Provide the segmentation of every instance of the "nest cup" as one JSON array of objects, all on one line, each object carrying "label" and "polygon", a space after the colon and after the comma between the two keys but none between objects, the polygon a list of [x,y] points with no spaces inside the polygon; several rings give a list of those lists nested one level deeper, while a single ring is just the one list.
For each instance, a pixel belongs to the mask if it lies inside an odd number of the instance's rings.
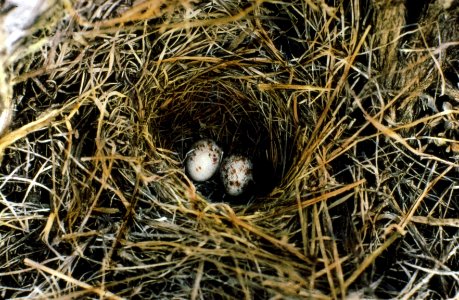
[{"label": "nest cup", "polygon": [[[222,147],[225,157],[234,154],[241,154],[250,158],[254,164],[254,182],[243,195],[236,197],[227,196],[217,173],[206,183],[194,183],[200,193],[210,201],[228,201],[242,204],[255,199],[267,196],[281,181],[291,162],[292,140],[292,129],[287,111],[280,100],[258,90],[256,86],[241,79],[237,80],[216,74],[212,72],[203,72],[203,76],[190,79],[179,88],[169,90],[157,95],[150,108],[150,129],[157,144],[176,152],[179,160],[183,162],[192,144],[202,138],[210,138],[214,140]],[[242,77],[246,75],[240,70],[228,70],[235,77]],[[275,113],[277,118],[272,118]]]}]

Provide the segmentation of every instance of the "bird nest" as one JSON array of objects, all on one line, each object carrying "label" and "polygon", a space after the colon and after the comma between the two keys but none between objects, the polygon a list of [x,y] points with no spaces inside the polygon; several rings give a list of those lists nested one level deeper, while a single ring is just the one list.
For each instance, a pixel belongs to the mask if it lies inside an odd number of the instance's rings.
[{"label": "bird nest", "polygon": [[[0,90],[4,128],[0,141],[1,161],[0,270],[1,296],[6,298],[209,299],[451,298],[459,295],[457,252],[459,248],[457,211],[458,141],[459,7],[452,2],[437,0],[410,7],[402,1],[224,1],[83,1],[47,1],[47,6],[25,27],[23,36],[7,43],[1,54]],[[243,154],[254,161],[255,188],[240,197],[228,197],[217,177],[203,183],[193,182],[185,172],[184,161],[192,144],[203,137],[215,140],[228,154]],[[17,3],[3,10],[5,17],[20,8]]]}]

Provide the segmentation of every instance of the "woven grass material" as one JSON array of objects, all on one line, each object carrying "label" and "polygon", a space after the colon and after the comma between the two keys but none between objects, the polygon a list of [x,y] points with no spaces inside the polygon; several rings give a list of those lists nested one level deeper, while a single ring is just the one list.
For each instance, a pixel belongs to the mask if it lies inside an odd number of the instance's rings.
[{"label": "woven grass material", "polygon": [[[433,1],[414,11],[401,1],[361,1],[329,3],[310,1],[129,1],[64,1],[56,3],[31,29],[12,54],[3,54],[5,79],[0,78],[1,100],[16,104],[11,125],[0,139],[1,163],[0,280],[2,298],[53,298],[230,299],[445,298],[459,296],[457,273],[458,228],[457,175],[457,124],[459,52],[458,7],[446,1]],[[255,189],[237,201],[225,195],[217,178],[201,185],[191,182],[182,165],[191,144],[201,137],[212,138],[222,146],[226,155],[239,152],[252,158],[258,171]]]}]

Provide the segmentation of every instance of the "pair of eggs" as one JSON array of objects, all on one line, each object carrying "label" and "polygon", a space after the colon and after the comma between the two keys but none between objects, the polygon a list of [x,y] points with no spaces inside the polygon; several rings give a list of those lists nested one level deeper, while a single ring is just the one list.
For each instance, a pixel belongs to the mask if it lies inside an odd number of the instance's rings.
[{"label": "pair of eggs", "polygon": [[208,139],[203,139],[193,144],[193,145],[187,155],[186,162],[186,170],[191,179],[198,182],[204,182],[211,178],[217,171],[220,166],[220,176],[227,194],[234,196],[238,196],[242,194],[253,179],[252,171],[253,167],[251,161],[246,157],[239,155],[232,155],[222,160],[223,156],[223,152],[219,146],[212,140]]}]

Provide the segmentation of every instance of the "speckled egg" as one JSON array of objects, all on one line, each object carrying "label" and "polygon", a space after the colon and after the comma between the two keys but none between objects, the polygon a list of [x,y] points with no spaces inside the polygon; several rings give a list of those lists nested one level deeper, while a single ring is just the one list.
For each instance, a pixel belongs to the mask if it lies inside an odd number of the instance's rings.
[{"label": "speckled egg", "polygon": [[187,155],[185,167],[188,174],[191,179],[198,182],[202,182],[207,180],[211,178],[216,172],[220,164],[223,153],[221,149],[213,140],[207,139],[202,139],[193,144],[190,150]]},{"label": "speckled egg", "polygon": [[241,155],[233,155],[224,159],[221,166],[220,171],[221,178],[226,191],[228,195],[233,196],[238,196],[242,194],[246,189],[250,183],[253,179],[253,165],[251,161],[246,157]]}]

